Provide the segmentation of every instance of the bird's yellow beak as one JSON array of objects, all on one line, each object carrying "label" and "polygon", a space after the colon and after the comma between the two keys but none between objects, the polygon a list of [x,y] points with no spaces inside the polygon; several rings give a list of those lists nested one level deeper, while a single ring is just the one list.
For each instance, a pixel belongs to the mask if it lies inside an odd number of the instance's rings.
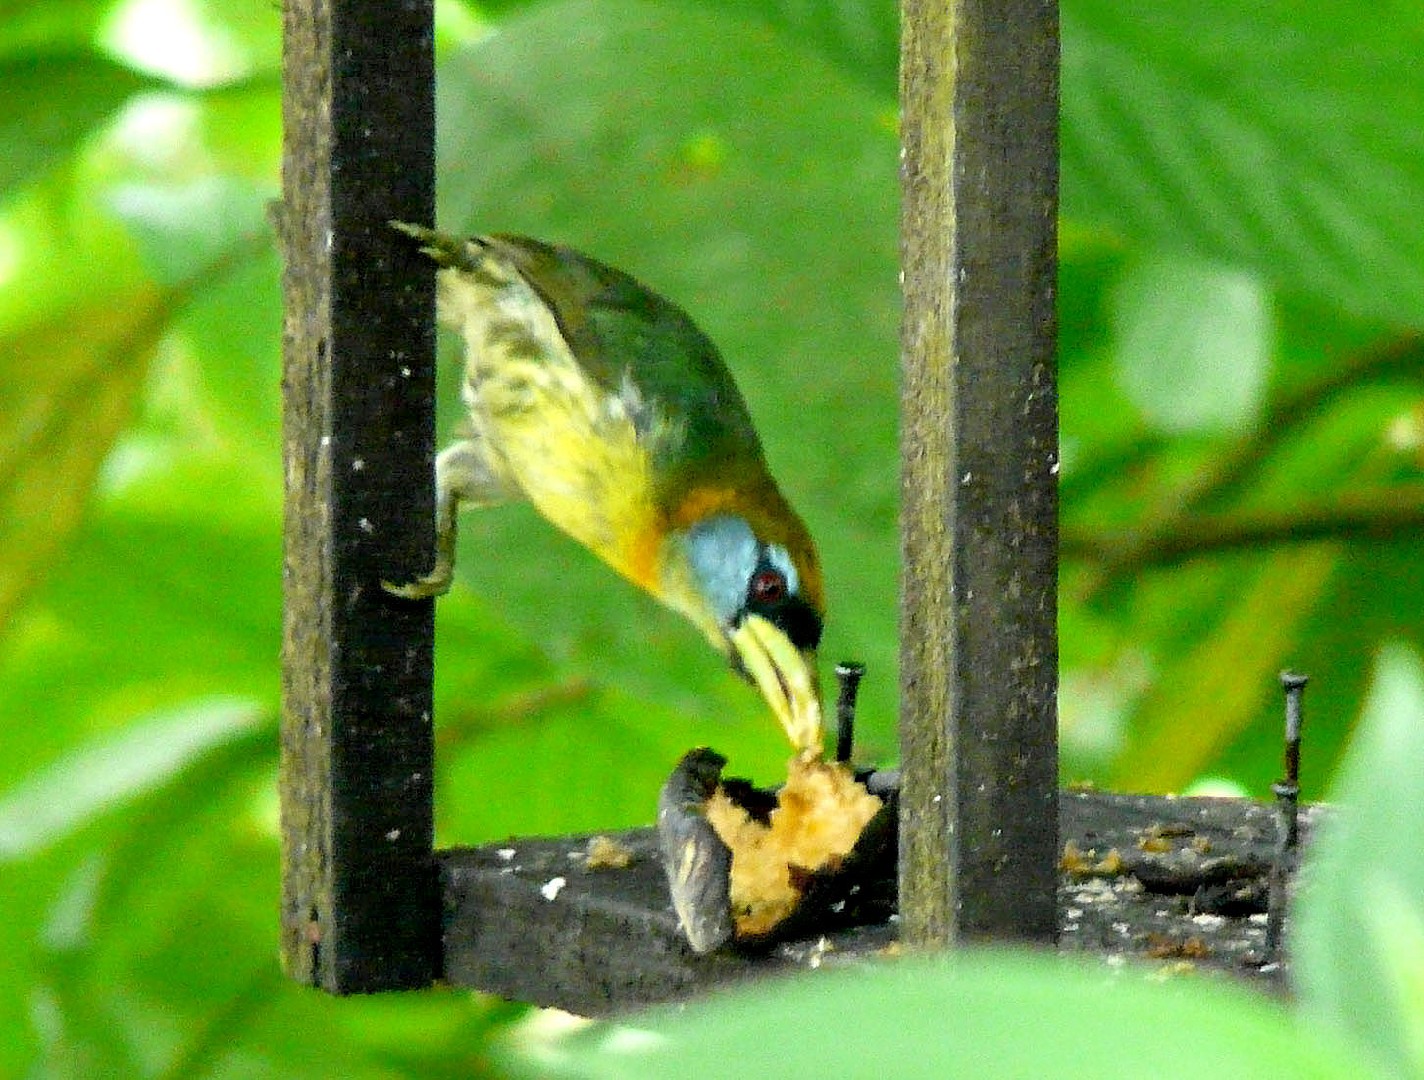
[{"label": "bird's yellow beak", "polygon": [[798,754],[820,753],[823,745],[821,704],[813,651],[799,651],[781,630],[761,615],[748,614],[729,636],[742,666],[768,702]]}]

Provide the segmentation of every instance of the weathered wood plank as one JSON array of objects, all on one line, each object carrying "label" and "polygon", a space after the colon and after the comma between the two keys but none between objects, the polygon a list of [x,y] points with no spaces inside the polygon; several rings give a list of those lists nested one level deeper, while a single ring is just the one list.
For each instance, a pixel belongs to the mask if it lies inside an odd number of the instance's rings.
[{"label": "weathered wood plank", "polygon": [[285,493],[282,760],[283,958],[291,977],[342,993],[428,985],[438,969],[438,901],[432,846],[431,605],[398,601],[381,591],[381,578],[411,578],[427,567],[433,520],[434,358],[433,277],[414,247],[386,226],[389,218],[432,221],[434,180],[432,0],[289,0],[284,6],[284,202],[277,215],[284,250],[284,433]]},{"label": "weathered wood plank", "polygon": [[[726,950],[699,957],[684,942],[671,907],[653,829],[610,834],[633,855],[627,868],[589,869],[586,857],[588,837],[536,838],[441,853],[447,982],[589,1015],[604,1015],[658,1002],[685,1000],[718,984],[876,957],[899,942],[898,919],[885,918],[895,905],[894,853],[843,907],[836,900],[819,925],[801,927],[797,937],[756,949]],[[1060,797],[1064,836],[1077,848],[1079,872],[1055,872],[1060,950],[1167,965],[1211,968],[1279,989],[1285,984],[1285,967],[1259,967],[1265,936],[1265,889],[1277,835],[1275,812],[1264,804],[1238,800],[1066,793]],[[1307,844],[1320,808],[1308,809],[1303,822]]]},{"label": "weathered wood plank", "polygon": [[960,936],[1051,941],[1058,925],[1054,912],[1054,865],[1057,849],[1056,637],[1057,531],[1056,248],[1059,44],[1056,0],[903,0],[901,87],[903,164],[902,268],[904,283],[902,434],[902,791],[901,893],[907,943],[940,946]]}]

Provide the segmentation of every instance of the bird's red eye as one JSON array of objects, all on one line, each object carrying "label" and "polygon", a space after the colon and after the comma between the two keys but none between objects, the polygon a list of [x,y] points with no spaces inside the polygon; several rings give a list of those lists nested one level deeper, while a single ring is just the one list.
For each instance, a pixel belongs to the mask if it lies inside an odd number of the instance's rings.
[{"label": "bird's red eye", "polygon": [[786,593],[786,581],[783,575],[776,570],[766,569],[758,572],[752,577],[749,588],[749,598],[754,604],[773,604],[783,599]]}]

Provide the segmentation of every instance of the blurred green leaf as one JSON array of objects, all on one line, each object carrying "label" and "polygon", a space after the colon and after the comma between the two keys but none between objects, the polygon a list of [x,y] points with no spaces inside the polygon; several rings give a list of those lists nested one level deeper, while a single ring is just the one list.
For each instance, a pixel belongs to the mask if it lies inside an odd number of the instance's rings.
[{"label": "blurred green leaf", "polygon": [[[269,202],[278,195],[280,160],[279,88],[267,80],[237,90],[229,89],[204,97],[174,93],[148,97],[110,130],[90,162],[90,180],[102,206],[122,223],[137,246],[149,272],[163,285],[190,284],[195,291],[253,258],[275,238],[266,216]],[[269,317],[279,320],[275,307]]]},{"label": "blurred green leaf", "polygon": [[280,5],[239,0],[122,0],[114,5],[102,35],[106,45],[137,68],[163,75],[184,86],[214,87],[279,69],[281,13]]},{"label": "blurred green leaf", "polygon": [[0,53],[42,52],[51,54],[63,51],[83,52],[92,46],[96,29],[111,6],[111,0],[0,0]]},{"label": "blurred green leaf", "polygon": [[259,235],[210,268],[202,288],[173,323],[177,347],[170,355],[172,379],[150,397],[146,418],[149,425],[139,438],[167,444],[176,456],[192,452],[200,446],[243,475],[274,504],[281,487],[280,388],[281,338],[280,259],[273,242]]},{"label": "blurred green leaf", "polygon": [[103,851],[97,891],[87,877],[76,881],[78,902],[66,894],[54,910],[88,906],[87,925],[66,940],[47,941],[39,981],[46,998],[44,1076],[114,1075],[284,1077],[341,1078],[450,1077],[480,1075],[486,1027],[510,1015],[508,1010],[492,1009],[477,996],[454,991],[341,1000],[292,983],[281,976],[277,960],[277,848],[275,832],[253,818],[252,796],[272,790],[276,740],[268,715],[262,724],[199,759],[164,787],[137,801],[116,835],[96,838]]},{"label": "blurred green leaf", "polygon": [[[896,94],[899,51],[899,7],[893,0],[680,0],[681,7],[735,15],[744,35],[756,35],[760,26],[775,28],[799,49],[810,51],[840,68],[846,76],[864,82],[889,102]],[[539,4],[544,0],[477,0],[473,6],[490,17],[506,21]]]},{"label": "blurred green leaf", "polygon": [[7,625],[17,605],[42,581],[80,521],[101,466],[115,438],[131,422],[146,374],[148,357],[172,314],[170,296],[144,283],[127,289],[97,291],[83,301],[0,341],[9,361],[0,371],[0,521],[0,628]]},{"label": "blurred green leaf", "polygon": [[1385,999],[1388,1007],[1392,1008],[1394,1028],[1392,1042],[1398,1045],[1402,1058],[1409,1062],[1415,1075],[1424,1074],[1424,906],[1418,893],[1405,893],[1396,875],[1375,873],[1363,882],[1372,899],[1362,912],[1385,980],[1376,990],[1376,995]]},{"label": "blurred green leaf", "polygon": [[[0,604],[0,791],[44,793],[60,762],[89,761],[91,809],[0,874],[0,1074],[461,1077],[485,1073],[487,1029],[509,1015],[453,991],[366,1002],[330,1000],[277,979],[275,745],[280,568],[279,267],[259,212],[277,186],[279,7],[240,0],[47,0],[4,6],[0,58],[88,56],[102,14],[106,46],[190,86],[130,101],[122,67],[103,68],[86,105],[63,98],[69,72],[33,94],[73,131],[7,206],[0,228],[0,343],[25,343],[0,370],[0,456],[29,516],[0,538],[0,587],[20,582],[22,599]],[[1065,522],[1115,542],[1188,528],[1198,509],[1223,515],[1417,480],[1424,455],[1410,439],[1421,387],[1417,361],[1366,371],[1372,350],[1408,343],[1397,324],[1418,324],[1421,243],[1408,208],[1421,203],[1417,12],[1363,18],[1338,0],[1305,11],[1162,3],[1142,10],[1078,0],[1065,9],[1064,234],[1060,290]],[[486,0],[472,19],[442,4],[441,217],[451,228],[510,229],[570,242],[629,270],[686,306],[722,346],[757,417],[774,469],[821,542],[832,600],[824,658],[868,660],[861,756],[886,763],[895,756],[898,382],[893,1]],[[700,741],[732,754],[732,771],[775,780],[787,749],[759,701],[690,630],[520,506],[466,519],[458,589],[440,604],[437,676],[439,834],[452,842],[648,821],[656,787],[681,750]],[[1064,687],[1078,702],[1081,759],[1126,785],[1178,786],[1205,768],[1256,778],[1279,767],[1277,668],[1297,661],[1313,674],[1309,782],[1319,784],[1356,712],[1370,652],[1382,633],[1424,639],[1418,543],[1199,558],[1184,567],[1127,569],[1107,587],[1078,559],[1063,574]],[[1180,1005],[1132,982],[1098,998],[1100,972],[1060,984],[1035,970],[1018,1029],[1052,1018],[1027,1054],[1063,1042],[1086,1072],[1123,1058],[1124,1029],[1092,1026],[1129,989],[1159,1019],[1130,1044],[1233,1075],[1245,1050],[1217,1027],[1240,999]],[[855,1060],[898,1061],[903,1023],[937,1041],[967,1024],[953,1064],[982,1073],[1019,976],[996,967],[927,1002],[892,981],[884,1001],[827,1007],[897,1038],[866,1059],[825,1037],[835,1074]],[[180,756],[103,805],[104,749],[160,718],[218,699],[252,701],[264,719],[227,737],[177,733]],[[1414,895],[1382,885],[1367,934],[1393,927],[1398,955],[1379,962],[1381,1009],[1409,1015],[1418,999]],[[805,1007],[747,1054],[708,1050],[693,1062],[759,1063],[790,1073],[813,1053]],[[1235,274],[1270,298],[1227,319]],[[440,403],[446,431],[460,409],[453,391]],[[34,429],[55,440],[21,461]],[[103,395],[128,378],[125,412]],[[1341,384],[1312,405],[1312,386]]]},{"label": "blurred green leaf", "polygon": [[[686,715],[628,694],[573,683],[561,694],[550,695],[523,717],[507,713],[504,722],[483,732],[473,752],[453,759],[441,769],[442,785],[437,794],[442,841],[487,842],[511,836],[566,834],[645,825],[655,819],[657,792],[685,750],[701,742],[749,737],[745,727],[709,734]],[[783,769],[789,750],[770,762],[744,753],[732,765],[741,773],[751,765]]]},{"label": "blurred green leaf", "polygon": [[[1332,792],[1335,775],[1375,679],[1381,642],[1404,640],[1424,644],[1424,607],[1417,599],[1424,594],[1424,565],[1417,540],[1402,540],[1390,544],[1362,545],[1345,554],[1313,613],[1302,623],[1281,665],[1312,675],[1306,706],[1309,715],[1308,742],[1301,764],[1301,783],[1306,799],[1323,799]],[[1270,694],[1257,721],[1246,727],[1215,767],[1247,780],[1250,790],[1265,795],[1280,770],[1282,702],[1278,693]]]},{"label": "blurred green leaf", "polygon": [[[1377,18],[1361,20],[1348,0],[1332,0],[1306,8],[1167,0],[1146,12],[1101,0],[1073,0],[1063,5],[1063,203],[1065,217],[1125,237],[1255,270],[1268,281],[1398,323],[1424,326],[1424,239],[1398,207],[1424,205],[1424,150],[1416,117],[1424,113],[1424,80],[1408,77],[1424,44],[1424,23],[1414,5],[1396,0]],[[891,103],[896,85],[895,6],[885,1],[738,2],[705,6],[757,17],[836,64]]]},{"label": "blurred green leaf", "polygon": [[1265,388],[1272,352],[1273,338],[1268,300],[1260,281],[1250,274],[1155,255],[1132,263],[1113,290],[1113,320],[1117,336],[1115,352],[1119,383],[1154,428],[1171,433],[1244,428],[1256,418]]},{"label": "blurred green leaf", "polygon": [[1276,705],[1275,675],[1288,664],[1304,625],[1318,603],[1339,562],[1339,551],[1328,544],[1274,555],[1250,569],[1241,569],[1223,582],[1208,619],[1194,628],[1200,636],[1180,656],[1163,657],[1162,674],[1138,706],[1132,732],[1112,764],[1110,783],[1117,789],[1168,793],[1179,791],[1195,778],[1261,714],[1267,704]]},{"label": "blurred green leaf", "polygon": [[1101,0],[1073,0],[1063,8],[1063,214],[1135,240],[1251,269],[1269,280],[1359,313],[1378,315],[1402,325],[1424,326],[1424,232],[1402,208],[1424,206],[1424,80],[1412,75],[1424,45],[1424,21],[1416,4],[1393,0],[1363,19],[1350,0],[1326,0],[1308,5],[1238,4],[1225,0],[1176,0],[1143,8]]},{"label": "blurred green leaf", "polygon": [[896,95],[899,54],[899,9],[894,0],[721,0],[704,5],[712,10],[721,10],[751,19],[762,20],[780,30],[800,48],[809,47],[853,77],[864,82],[888,100]]},{"label": "blurred green leaf", "polygon": [[1301,873],[1302,885],[1292,937],[1297,981],[1306,1013],[1328,1027],[1351,1033],[1396,1075],[1424,1075],[1424,867],[1424,844],[1417,809],[1424,804],[1424,664],[1415,650],[1396,642],[1381,649],[1364,715],[1331,794],[1338,808],[1321,828]]},{"label": "blurred green leaf", "polygon": [[178,184],[117,184],[108,195],[113,211],[126,223],[152,265],[160,282],[169,286],[210,272],[232,251],[235,241],[247,240],[250,247],[258,236],[267,234],[264,213],[271,194],[264,189],[235,178],[214,175]]},{"label": "blurred green leaf", "polygon": [[[215,698],[256,702],[269,717],[276,712],[277,682],[273,661],[279,646],[279,541],[271,532],[245,533],[233,517],[202,521],[117,514],[110,510],[99,513],[96,528],[86,530],[42,597],[27,608],[0,654],[0,717],[4,717],[6,753],[0,757],[0,792],[29,792],[60,763],[77,754],[81,760],[115,739],[122,746],[127,724],[177,715]],[[30,806],[24,797],[11,805],[19,824],[29,815],[71,813],[65,804]],[[149,777],[150,787],[171,782],[161,769]],[[189,748],[206,762],[218,749]],[[185,776],[197,762],[182,764]],[[235,483],[224,488],[236,496]]]},{"label": "blurred green leaf", "polygon": [[[1192,552],[1194,539],[1207,544],[1215,530],[1262,515],[1308,528],[1315,508],[1343,505],[1388,483],[1379,504],[1402,508],[1415,500],[1408,447],[1393,445],[1389,431],[1419,398],[1424,376],[1415,337],[1321,308],[1293,295],[1279,301],[1272,391],[1254,425],[1230,438],[1149,436],[1122,419],[1133,411],[1119,399],[1101,341],[1083,342],[1090,355],[1064,363],[1064,428],[1081,431],[1085,454],[1065,465],[1063,496],[1065,552],[1061,629],[1066,718],[1076,726],[1062,741],[1068,775],[1131,788],[1178,790],[1205,769],[1228,777],[1249,791],[1265,792],[1278,770],[1280,703],[1273,674],[1286,665],[1324,676],[1313,694],[1325,696],[1322,720],[1315,724],[1303,782],[1318,797],[1357,712],[1371,652],[1382,636],[1424,631],[1416,601],[1419,558],[1406,527],[1397,544],[1350,542],[1337,546],[1337,569],[1321,577],[1318,554],[1283,536],[1270,556],[1277,568],[1261,579],[1263,553]],[[1098,274],[1069,273],[1084,295],[1074,303],[1080,319],[1107,310],[1117,267],[1100,256]],[[1121,707],[1123,672],[1136,676],[1117,724],[1098,724],[1075,706],[1106,700]],[[1158,539],[1184,553],[1183,560],[1164,569],[1149,559]]]},{"label": "blurred green leaf", "polygon": [[0,97],[0,142],[7,150],[0,158],[0,197],[73,154],[78,144],[138,92],[164,85],[95,53],[50,55],[22,52],[0,57],[0,84],[5,88]]},{"label": "blurred green leaf", "polygon": [[749,1076],[820,1077],[888,1071],[899,1077],[1077,1077],[1111,1074],[1122,1066],[1133,1074],[1173,1080],[1295,1076],[1360,1080],[1370,1074],[1335,1041],[1293,1021],[1283,1009],[1238,987],[1194,978],[1155,985],[1129,973],[1113,977],[1099,967],[1006,952],[961,955],[952,960],[909,960],[766,982],[672,1011],[655,1011],[621,1024],[596,1027],[563,1043],[527,1048],[526,1068],[540,1076],[709,1078]]},{"label": "blurred green leaf", "polygon": [[136,722],[118,734],[78,748],[0,798],[0,861],[21,857],[64,836],[131,797],[155,787],[200,756],[249,730],[259,719],[262,711],[249,702],[211,701]]}]

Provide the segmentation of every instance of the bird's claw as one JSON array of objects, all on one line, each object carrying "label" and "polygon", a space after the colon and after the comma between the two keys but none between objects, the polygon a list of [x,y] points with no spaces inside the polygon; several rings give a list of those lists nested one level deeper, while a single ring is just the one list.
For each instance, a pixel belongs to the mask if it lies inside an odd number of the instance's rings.
[{"label": "bird's claw", "polygon": [[434,563],[430,571],[412,581],[399,583],[382,580],[381,587],[390,594],[408,600],[423,600],[442,596],[450,591],[454,576],[456,541],[452,502],[448,508],[450,496],[440,488],[437,480],[437,498],[443,508],[437,516],[434,557]]},{"label": "bird's claw", "polygon": [[411,582],[397,584],[383,580],[380,585],[387,593],[408,600],[421,600],[434,598],[449,593],[453,580],[452,568],[438,566],[429,573]]}]

